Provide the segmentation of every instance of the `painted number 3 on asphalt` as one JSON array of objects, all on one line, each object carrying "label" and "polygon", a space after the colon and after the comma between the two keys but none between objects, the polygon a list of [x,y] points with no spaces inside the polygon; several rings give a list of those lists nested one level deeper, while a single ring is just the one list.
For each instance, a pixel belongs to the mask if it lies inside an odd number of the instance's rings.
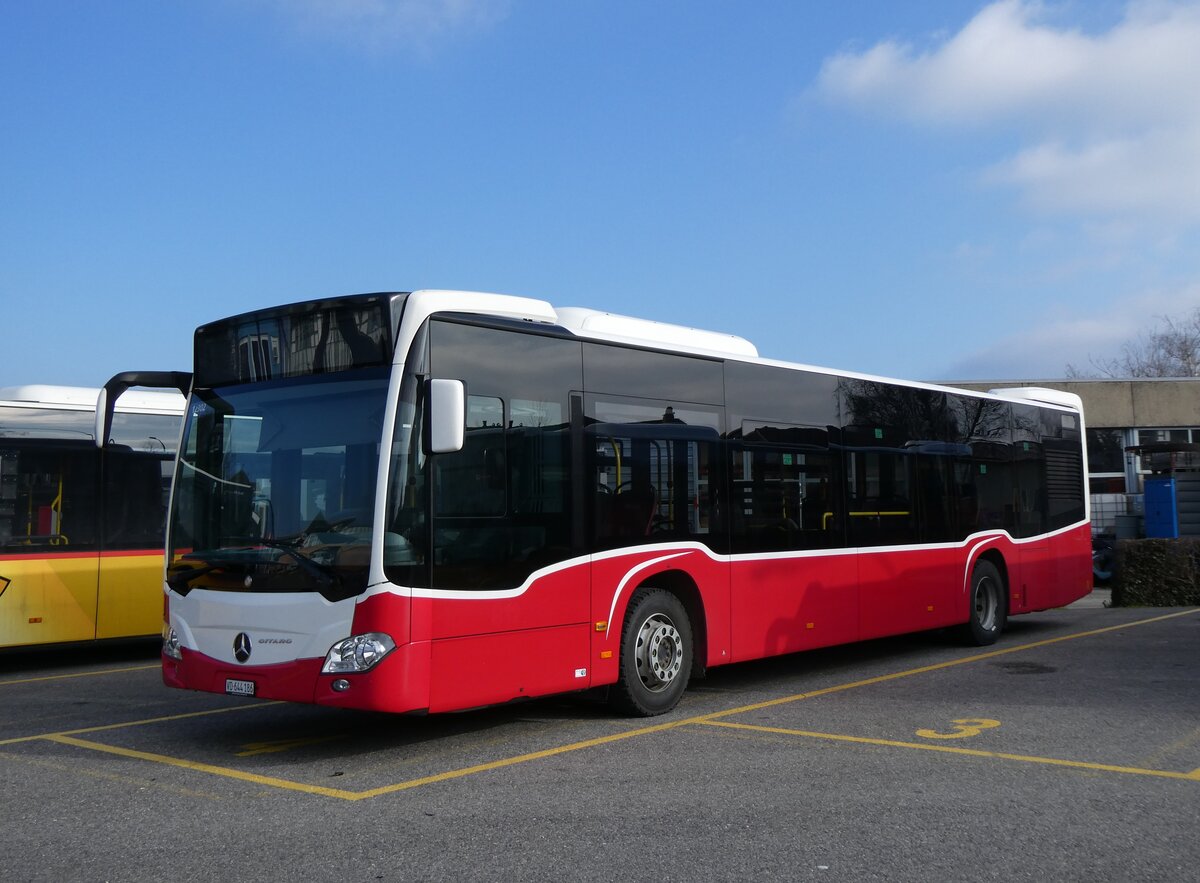
[{"label": "painted number 3 on asphalt", "polygon": [[979,735],[984,730],[998,727],[1001,725],[999,721],[990,719],[957,719],[951,722],[955,725],[950,732],[941,732],[930,729],[920,729],[914,732],[918,737],[933,739],[950,739],[967,738]]}]

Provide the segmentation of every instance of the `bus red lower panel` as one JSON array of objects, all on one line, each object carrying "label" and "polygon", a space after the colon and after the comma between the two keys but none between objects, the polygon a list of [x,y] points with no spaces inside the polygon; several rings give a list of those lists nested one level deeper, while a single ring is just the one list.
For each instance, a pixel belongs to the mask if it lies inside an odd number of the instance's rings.
[{"label": "bus red lower panel", "polygon": [[957,547],[928,547],[909,550],[865,551],[858,556],[859,572],[859,639],[869,639],[901,633],[915,632],[967,621],[968,601],[965,589],[965,560],[969,550]]},{"label": "bus red lower panel", "polygon": [[[575,565],[559,569],[549,568],[532,580],[525,590],[507,597],[489,598],[482,602],[476,598],[448,597],[436,598],[430,609],[430,637],[435,640],[493,633],[558,626],[565,623],[582,622],[589,617],[590,569],[586,561],[578,561]],[[423,637],[414,633],[413,638]]]},{"label": "bus red lower panel", "polygon": [[[419,642],[399,646],[368,672],[354,675],[335,675],[323,674],[318,677],[315,692],[315,701],[321,704],[367,710],[397,713],[428,710],[429,706],[430,664],[430,642]],[[339,680],[348,685],[345,689],[335,690],[332,685]]]},{"label": "bus red lower panel", "polygon": [[[732,661],[741,661],[837,644],[856,640],[858,627],[858,580],[856,555],[824,555],[811,557],[746,559],[735,560],[731,568],[735,588],[731,595]],[[711,665],[723,660],[712,660]]]},{"label": "bus red lower panel", "polygon": [[433,641],[431,652],[430,711],[444,711],[506,702],[515,699],[589,688],[589,626],[582,623],[568,626]]},{"label": "bus red lower panel", "polygon": [[1091,555],[1092,545],[1090,526],[1085,525],[1051,538],[1051,546],[1055,561],[1051,592],[1044,599],[1047,607],[1058,607],[1063,606],[1089,594],[1094,587]]},{"label": "bus red lower panel", "polygon": [[1010,569],[1010,613],[1016,614],[1065,606],[1090,593],[1093,587],[1090,526],[1085,524],[1065,532],[1015,544],[1014,554],[1005,556]]}]

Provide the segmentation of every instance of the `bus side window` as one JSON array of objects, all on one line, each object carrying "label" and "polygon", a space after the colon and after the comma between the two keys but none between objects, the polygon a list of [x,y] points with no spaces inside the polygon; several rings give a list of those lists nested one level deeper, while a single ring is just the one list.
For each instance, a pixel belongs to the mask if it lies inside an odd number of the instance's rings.
[{"label": "bus side window", "polygon": [[821,428],[745,421],[742,433],[744,446],[731,448],[731,469],[733,492],[733,540],[735,549],[743,552],[798,550],[839,547],[843,542],[843,517],[835,493],[837,477],[834,468],[836,454],[828,448],[828,431]]},{"label": "bus side window", "polygon": [[593,539],[599,548],[698,537],[720,542],[720,503],[713,471],[721,415],[716,409],[647,400],[587,397],[590,423],[587,449],[590,460],[590,481],[593,503]]},{"label": "bus side window", "polygon": [[898,450],[879,449],[847,451],[847,484],[850,543],[856,546],[892,545],[919,541],[912,490],[916,455]]},{"label": "bus side window", "polygon": [[42,442],[37,450],[17,446],[0,451],[0,548],[11,553],[38,553],[53,549],[76,551],[95,549],[98,514],[98,471],[99,451],[91,444],[78,446],[74,444],[49,447]]},{"label": "bus side window", "polygon": [[105,452],[103,497],[104,527],[102,542],[105,548],[118,549],[145,549],[162,547],[167,501],[163,492],[162,466],[164,457],[151,454],[109,450]]},{"label": "bus side window", "polygon": [[581,551],[572,534],[573,492],[582,475],[573,474],[569,390],[582,387],[581,344],[575,340],[507,328],[493,328],[439,318],[430,322],[430,375],[464,382],[468,404],[463,450],[429,456],[431,506],[430,583],[434,588],[493,589],[518,587],[536,571]]},{"label": "bus side window", "polygon": [[469,395],[467,402],[467,416],[465,440],[462,450],[435,456],[434,461],[437,479],[435,494],[435,514],[442,517],[501,516],[506,513],[506,459],[503,402],[498,398]]}]

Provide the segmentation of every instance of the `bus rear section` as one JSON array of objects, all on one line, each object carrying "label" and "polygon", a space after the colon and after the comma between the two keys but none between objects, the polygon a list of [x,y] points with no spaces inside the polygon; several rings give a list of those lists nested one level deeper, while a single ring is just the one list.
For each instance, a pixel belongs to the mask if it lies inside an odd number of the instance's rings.
[{"label": "bus rear section", "polygon": [[655,715],[676,706],[691,677],[713,666],[893,634],[954,626],[975,644],[996,641],[1008,616],[1068,603],[1091,589],[1082,415],[1077,403],[1043,390],[1002,397],[766,361],[736,338],[502,296],[457,291],[355,296],[265,310],[202,326],[196,334],[196,371],[175,476],[170,518],[163,672],[169,685],[216,692],[400,712],[453,710],[601,686],[625,712]]}]

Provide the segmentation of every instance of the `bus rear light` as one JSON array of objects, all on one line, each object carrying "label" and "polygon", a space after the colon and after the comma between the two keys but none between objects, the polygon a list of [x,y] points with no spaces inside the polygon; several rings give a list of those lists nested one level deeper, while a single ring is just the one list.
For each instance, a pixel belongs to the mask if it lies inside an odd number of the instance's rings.
[{"label": "bus rear light", "polygon": [[395,648],[395,643],[388,635],[380,633],[369,633],[350,637],[337,643],[328,651],[326,659],[322,667],[322,674],[364,672],[369,670]]}]

